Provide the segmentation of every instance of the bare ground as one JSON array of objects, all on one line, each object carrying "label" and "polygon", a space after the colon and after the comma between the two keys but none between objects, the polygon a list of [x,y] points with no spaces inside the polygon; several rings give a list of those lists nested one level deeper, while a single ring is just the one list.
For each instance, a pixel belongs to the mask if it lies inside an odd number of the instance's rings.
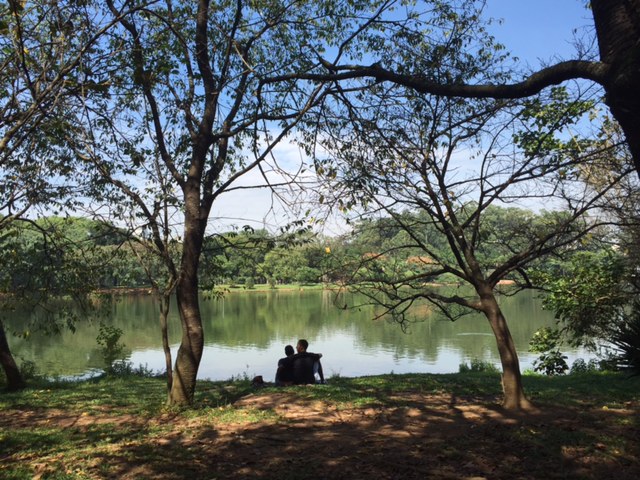
[{"label": "bare ground", "polygon": [[[18,410],[0,412],[0,429],[30,429],[36,426],[60,427],[84,438],[84,450],[68,454],[52,448],[49,456],[38,458],[26,452],[0,453],[0,478],[4,468],[20,463],[35,473],[33,478],[196,479],[425,479],[640,479],[640,442],[639,405],[635,401],[616,409],[600,405],[587,405],[578,409],[546,405],[525,415],[514,415],[503,411],[492,398],[462,398],[441,394],[404,393],[396,408],[337,408],[328,402],[302,400],[292,391],[280,392],[258,392],[240,399],[234,406],[247,413],[247,421],[227,423],[213,417],[201,416],[191,419],[170,415],[144,420],[136,416],[114,414],[107,410],[77,415],[61,410],[26,411]],[[107,442],[100,436],[106,427],[114,438]],[[112,434],[120,428],[127,432],[120,438]]]}]

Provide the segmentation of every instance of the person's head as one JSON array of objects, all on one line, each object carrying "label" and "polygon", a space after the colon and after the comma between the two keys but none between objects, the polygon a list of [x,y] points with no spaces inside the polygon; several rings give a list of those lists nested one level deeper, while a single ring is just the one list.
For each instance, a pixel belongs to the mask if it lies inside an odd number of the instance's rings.
[{"label": "person's head", "polygon": [[304,339],[300,339],[297,344],[296,348],[299,353],[302,352],[306,352],[308,347],[308,341]]},{"label": "person's head", "polygon": [[294,347],[291,345],[286,345],[285,348],[285,352],[286,356],[290,356],[294,354]]}]

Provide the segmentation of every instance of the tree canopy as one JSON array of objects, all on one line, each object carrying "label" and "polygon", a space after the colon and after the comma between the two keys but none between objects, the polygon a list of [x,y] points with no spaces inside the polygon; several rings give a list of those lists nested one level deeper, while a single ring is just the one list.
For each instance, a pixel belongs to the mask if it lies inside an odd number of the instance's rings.
[{"label": "tree canopy", "polygon": [[[516,407],[523,401],[516,358],[495,298],[495,287],[504,279],[531,286],[526,268],[545,255],[569,249],[593,231],[621,220],[607,214],[630,188],[628,150],[640,173],[637,39],[637,0],[591,1],[600,60],[584,55],[523,75],[505,68],[509,55],[488,33],[481,2],[470,0],[442,1],[356,0],[324,1],[75,1],[53,2],[36,0],[1,3],[0,38],[0,173],[6,181],[0,185],[0,231],[35,205],[45,206],[47,215],[71,210],[105,220],[101,252],[121,253],[111,242],[130,244],[118,268],[112,267],[110,283],[148,281],[165,296],[164,310],[174,290],[183,331],[169,398],[172,403],[191,403],[204,341],[198,296],[200,287],[215,285],[219,270],[253,283],[259,275],[274,281],[311,281],[320,277],[379,284],[388,296],[389,310],[398,313],[419,297],[446,311],[452,304],[485,312],[496,334],[510,391],[506,403]],[[238,181],[254,171],[278,199],[278,187],[314,176],[327,183],[316,192],[320,202],[348,212],[364,212],[359,228],[372,221],[379,230],[368,239],[355,238],[352,247],[361,249],[354,271],[340,273],[330,246],[289,249],[259,234],[223,235],[209,217],[214,204],[226,193],[249,188]],[[426,287],[429,279],[444,275],[472,285],[478,298],[446,297]],[[312,175],[301,165],[285,165],[275,149],[284,139],[297,142],[315,165]],[[518,207],[534,201],[553,202],[549,211],[536,215]],[[615,123],[594,111],[603,88]],[[243,256],[228,253],[246,247]]]}]

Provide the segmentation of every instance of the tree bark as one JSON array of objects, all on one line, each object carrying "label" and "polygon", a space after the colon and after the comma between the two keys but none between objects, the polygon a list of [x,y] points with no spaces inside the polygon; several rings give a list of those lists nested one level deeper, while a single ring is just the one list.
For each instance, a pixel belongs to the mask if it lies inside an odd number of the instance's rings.
[{"label": "tree bark", "polygon": [[203,351],[204,339],[198,294],[198,267],[202,246],[208,211],[201,211],[200,204],[200,175],[196,174],[191,177],[185,188],[185,222],[180,274],[176,290],[177,305],[182,325],[182,338],[176,357],[173,379],[169,400],[171,404],[183,405],[192,403],[195,391],[197,374]]},{"label": "tree bark", "polygon": [[591,5],[598,42],[601,61],[609,65],[610,69],[607,81],[603,84],[606,95],[605,101],[624,132],[637,171],[640,176],[640,0],[592,0]]},{"label": "tree bark", "polygon": [[168,334],[168,317],[170,308],[171,296],[170,292],[163,291],[159,302],[160,304],[160,320],[162,340],[163,349],[165,357],[168,402],[170,403],[170,398],[173,382],[172,358]]},{"label": "tree bark", "polygon": [[522,377],[517,352],[509,328],[495,297],[493,293],[488,291],[481,294],[481,300],[484,311],[494,334],[496,340],[502,367],[502,384],[504,396],[503,407],[508,410],[515,411],[531,409],[532,405],[525,395],[522,383]]},{"label": "tree bark", "polygon": [[196,378],[203,351],[204,339],[200,311],[197,296],[197,287],[193,288],[191,281],[187,280],[179,283],[177,290],[177,303],[182,325],[182,339],[176,357],[173,375],[173,381],[169,398],[169,403],[175,405],[187,405],[192,404],[196,386]]},{"label": "tree bark", "polygon": [[24,388],[26,385],[17,365],[11,353],[8,343],[3,323],[0,320],[0,363],[5,373],[7,381],[7,390],[18,390]]}]

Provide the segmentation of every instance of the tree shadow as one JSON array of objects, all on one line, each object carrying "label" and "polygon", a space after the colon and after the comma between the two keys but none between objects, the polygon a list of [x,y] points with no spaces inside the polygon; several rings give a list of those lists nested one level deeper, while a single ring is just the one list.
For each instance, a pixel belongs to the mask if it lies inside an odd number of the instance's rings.
[{"label": "tree shadow", "polygon": [[[636,419],[638,411],[583,411],[546,405],[537,413],[518,415],[505,412],[498,405],[476,403],[453,395],[415,394],[399,406],[380,405],[357,408],[341,408],[307,399],[299,399],[289,393],[262,392],[237,402],[238,409],[262,409],[279,416],[273,420],[233,425],[204,421],[193,424],[176,425],[176,430],[159,438],[132,444],[119,451],[97,455],[98,460],[108,472],[107,478],[151,478],[174,479],[212,478],[276,479],[342,479],[373,478],[380,479],[455,478],[528,479],[550,478],[611,479],[613,471],[617,480],[640,478],[640,470]],[[626,442],[616,455],[615,435],[619,442]]]}]

